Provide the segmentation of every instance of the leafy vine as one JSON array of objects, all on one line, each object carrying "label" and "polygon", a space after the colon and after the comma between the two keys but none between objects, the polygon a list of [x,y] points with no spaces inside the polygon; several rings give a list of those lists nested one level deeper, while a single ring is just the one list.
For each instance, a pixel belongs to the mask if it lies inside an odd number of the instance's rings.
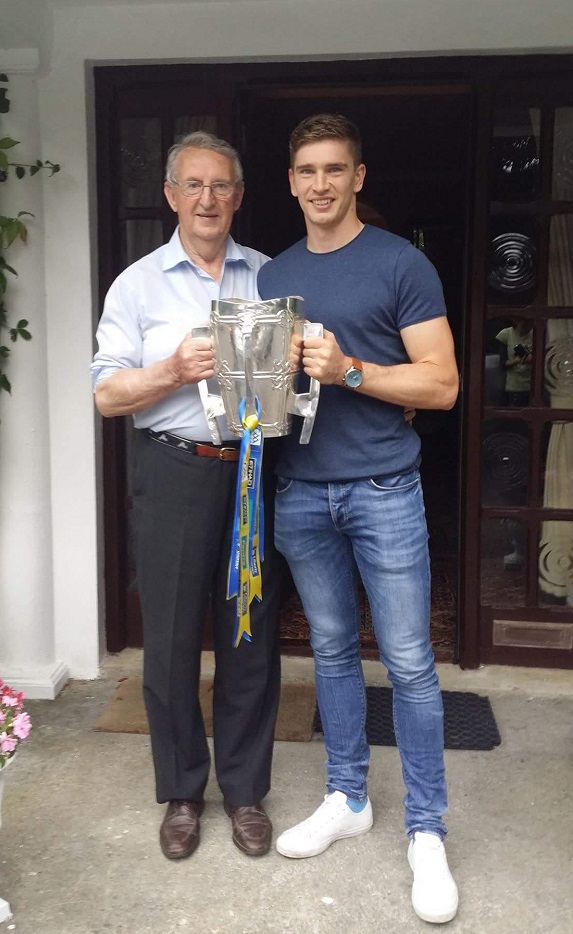
[{"label": "leafy vine", "polygon": [[[6,262],[5,253],[17,239],[26,244],[28,232],[24,218],[33,217],[30,212],[21,211],[14,217],[0,215],[0,389],[11,393],[11,385],[4,368],[11,351],[10,347],[2,343],[1,336],[3,331],[7,331],[11,342],[15,342],[19,338],[28,341],[32,336],[28,328],[28,321],[22,318],[14,324],[10,324],[6,302],[6,295],[8,288],[9,276],[18,276],[17,270]],[[19,180],[28,175],[33,176],[43,170],[47,170],[51,176],[60,171],[60,165],[49,160],[37,160],[32,164],[10,161],[9,152],[20,142],[7,136],[0,139],[0,183],[6,183],[12,171]],[[7,95],[8,76],[0,73],[0,114],[10,112],[10,100]]]}]

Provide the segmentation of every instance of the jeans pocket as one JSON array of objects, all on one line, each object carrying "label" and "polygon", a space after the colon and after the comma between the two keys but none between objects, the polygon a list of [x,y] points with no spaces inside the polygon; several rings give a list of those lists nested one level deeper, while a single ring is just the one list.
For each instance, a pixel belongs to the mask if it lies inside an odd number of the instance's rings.
[{"label": "jeans pocket", "polygon": [[405,473],[392,476],[378,476],[369,478],[369,484],[375,489],[386,492],[406,492],[415,488],[419,485],[420,481],[419,471],[416,470]]},{"label": "jeans pocket", "polygon": [[277,476],[276,491],[277,495],[280,494],[286,493],[290,488],[295,481],[291,478],[287,478],[279,475]]}]

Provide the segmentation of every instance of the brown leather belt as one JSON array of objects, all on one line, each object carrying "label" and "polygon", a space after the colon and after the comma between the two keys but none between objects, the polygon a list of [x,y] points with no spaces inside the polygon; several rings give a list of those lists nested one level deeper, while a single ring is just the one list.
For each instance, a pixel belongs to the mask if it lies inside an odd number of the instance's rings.
[{"label": "brown leather belt", "polygon": [[165,431],[157,432],[147,428],[146,433],[151,439],[196,456],[216,458],[228,462],[237,462],[239,458],[239,446],[224,445],[218,446],[193,441]]}]

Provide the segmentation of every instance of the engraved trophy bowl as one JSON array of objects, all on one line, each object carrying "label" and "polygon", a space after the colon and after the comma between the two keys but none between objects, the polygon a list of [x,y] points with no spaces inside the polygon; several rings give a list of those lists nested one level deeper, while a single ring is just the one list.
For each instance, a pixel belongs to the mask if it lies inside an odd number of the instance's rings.
[{"label": "engraved trophy bowl", "polygon": [[215,443],[221,443],[215,416],[224,414],[232,432],[239,437],[243,431],[242,416],[256,414],[265,437],[281,437],[292,431],[292,416],[296,414],[304,418],[300,441],[308,444],[318,403],[320,384],[312,378],[308,393],[297,393],[296,388],[300,364],[300,353],[304,336],[322,335],[322,325],[305,324],[301,309],[303,300],[295,295],[263,301],[250,301],[235,299],[212,301],[210,328],[195,328],[192,336],[212,336],[217,364],[217,379],[221,395],[217,396],[209,392],[205,380],[198,385],[208,423]]}]

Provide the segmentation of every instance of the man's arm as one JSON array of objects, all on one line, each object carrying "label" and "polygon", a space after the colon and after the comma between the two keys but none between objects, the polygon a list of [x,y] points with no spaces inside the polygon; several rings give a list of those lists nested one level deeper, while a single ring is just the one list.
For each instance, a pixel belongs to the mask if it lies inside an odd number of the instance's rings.
[{"label": "man's arm", "polygon": [[95,401],[99,412],[104,416],[115,416],[133,414],[149,407],[185,384],[197,383],[202,379],[210,379],[214,374],[214,356],[211,339],[205,338],[194,338],[188,333],[173,355],[146,367],[137,368],[129,367],[121,369],[98,383],[95,390]]},{"label": "man's arm", "polygon": [[[361,387],[353,391],[408,408],[425,409],[451,409],[455,403],[460,385],[452,335],[446,316],[436,318],[406,327],[400,332],[410,363],[387,366],[363,361],[364,378]],[[343,376],[352,363],[351,358],[343,353],[332,333],[325,330],[324,338],[313,338],[304,342],[303,366],[306,373],[323,383],[343,386]]]}]

